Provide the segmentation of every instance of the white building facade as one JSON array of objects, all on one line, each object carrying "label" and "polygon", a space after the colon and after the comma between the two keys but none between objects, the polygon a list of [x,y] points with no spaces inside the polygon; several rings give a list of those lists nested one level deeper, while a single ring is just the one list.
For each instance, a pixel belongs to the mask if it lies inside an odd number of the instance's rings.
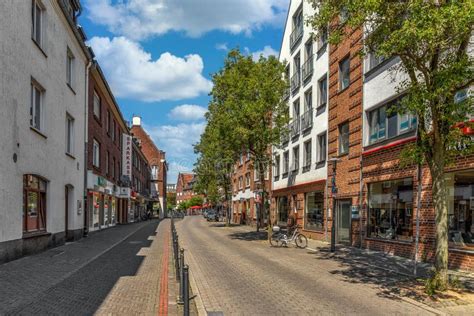
[{"label": "white building facade", "polygon": [[61,244],[67,239],[81,238],[84,224],[83,214],[84,178],[84,145],[87,66],[91,57],[85,45],[82,31],[77,27],[76,18],[81,8],[78,0],[13,0],[0,2],[1,17],[0,22],[0,104],[0,152],[0,261],[6,261],[53,246]]},{"label": "white building facade", "polygon": [[[292,0],[290,4],[279,59],[287,65],[286,76],[290,82],[290,88],[286,96],[290,118],[289,135],[284,135],[281,146],[273,148],[274,162],[272,189],[272,211],[275,217],[273,221],[283,226],[289,216],[294,217],[308,235],[319,234],[324,228],[325,185],[327,176],[328,79],[328,53],[327,36],[323,35],[319,40],[315,40],[312,35],[313,31],[305,22],[308,16],[313,14],[314,10],[310,4],[302,0]],[[323,29],[320,34],[327,34]]]}]

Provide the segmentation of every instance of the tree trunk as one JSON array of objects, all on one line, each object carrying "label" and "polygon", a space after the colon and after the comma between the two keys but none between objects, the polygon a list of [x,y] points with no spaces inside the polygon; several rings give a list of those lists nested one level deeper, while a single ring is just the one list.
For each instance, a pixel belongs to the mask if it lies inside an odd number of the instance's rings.
[{"label": "tree trunk", "polygon": [[448,215],[447,192],[444,169],[445,163],[445,158],[443,145],[439,142],[435,142],[434,146],[432,161],[430,164],[430,168],[432,179],[432,196],[435,214],[436,214],[436,241],[435,264],[436,274],[434,277],[438,279],[438,290],[446,290],[448,283]]}]

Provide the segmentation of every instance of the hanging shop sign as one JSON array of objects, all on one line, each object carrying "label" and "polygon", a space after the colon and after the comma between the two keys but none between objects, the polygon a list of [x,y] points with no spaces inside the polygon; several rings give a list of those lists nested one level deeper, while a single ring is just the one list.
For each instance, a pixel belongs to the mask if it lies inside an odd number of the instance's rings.
[{"label": "hanging shop sign", "polygon": [[123,135],[123,147],[122,145],[123,151],[123,163],[122,172],[123,176],[128,176],[130,179],[132,175],[132,139],[130,135]]}]

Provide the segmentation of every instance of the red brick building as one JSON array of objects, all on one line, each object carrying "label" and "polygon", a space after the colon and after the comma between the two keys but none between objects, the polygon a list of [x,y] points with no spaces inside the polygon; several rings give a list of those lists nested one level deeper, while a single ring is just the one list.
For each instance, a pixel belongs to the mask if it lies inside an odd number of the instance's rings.
[{"label": "red brick building", "polygon": [[131,189],[131,194],[130,201],[131,207],[130,214],[133,214],[133,221],[137,221],[148,211],[152,210],[154,200],[151,196],[151,169],[141,147],[140,143],[137,138],[132,137],[132,166]]},{"label": "red brick building", "polygon": [[177,206],[181,203],[185,201],[189,200],[194,196],[198,196],[193,192],[192,187],[192,182],[194,178],[194,174],[190,173],[179,173],[178,175],[176,187],[176,204]]},{"label": "red brick building", "polygon": [[168,166],[166,160],[166,153],[158,148],[151,138],[142,127],[140,117],[133,117],[132,123],[131,134],[140,141],[141,149],[146,158],[151,169],[151,194],[153,199],[159,199],[159,205],[156,205],[155,210],[159,210],[160,218],[163,218],[167,209],[167,196],[166,192],[167,182],[167,176]]},{"label": "red brick building", "polygon": [[[244,224],[253,226],[257,226],[257,215],[261,208],[261,196],[259,192],[262,188],[260,183],[259,176],[254,167],[254,165],[248,154],[242,154],[239,160],[235,163],[232,178],[232,221],[235,223]],[[269,171],[266,171],[264,185],[267,191],[270,192],[271,184]],[[263,214],[263,216],[259,215],[260,223],[260,227],[265,226],[267,221],[266,214]]]},{"label": "red brick building", "polygon": [[128,198],[122,195],[122,187],[126,192],[127,182],[122,180],[122,163],[123,135],[128,135],[128,128],[103,73],[98,64],[94,63],[90,71],[89,82],[89,99],[87,124],[88,128],[87,159],[87,190],[88,188],[85,223],[89,230],[95,230],[127,222]]}]

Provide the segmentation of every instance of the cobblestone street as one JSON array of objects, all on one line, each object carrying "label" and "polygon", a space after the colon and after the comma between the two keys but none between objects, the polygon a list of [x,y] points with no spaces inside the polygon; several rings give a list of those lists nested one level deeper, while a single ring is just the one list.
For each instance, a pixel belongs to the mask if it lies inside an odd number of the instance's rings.
[{"label": "cobblestone street", "polygon": [[120,226],[96,233],[78,242],[52,249],[37,255],[24,258],[0,265],[0,315],[71,315],[116,314],[126,315],[137,314],[157,315],[159,301],[161,268],[163,249],[169,235],[169,221],[165,220],[160,224],[156,221]]},{"label": "cobblestone street", "polygon": [[226,315],[305,315],[328,314],[404,315],[409,314],[413,315],[430,314],[430,310],[418,305],[411,304],[388,293],[381,287],[400,279],[400,275],[393,275],[386,271],[362,266],[354,267],[305,250],[297,249],[293,246],[288,248],[271,248],[266,240],[260,240],[245,227],[225,227],[223,223],[208,223],[200,216],[187,217],[176,224],[182,245],[186,250],[186,257],[199,292],[201,304],[206,312],[222,312]]}]

